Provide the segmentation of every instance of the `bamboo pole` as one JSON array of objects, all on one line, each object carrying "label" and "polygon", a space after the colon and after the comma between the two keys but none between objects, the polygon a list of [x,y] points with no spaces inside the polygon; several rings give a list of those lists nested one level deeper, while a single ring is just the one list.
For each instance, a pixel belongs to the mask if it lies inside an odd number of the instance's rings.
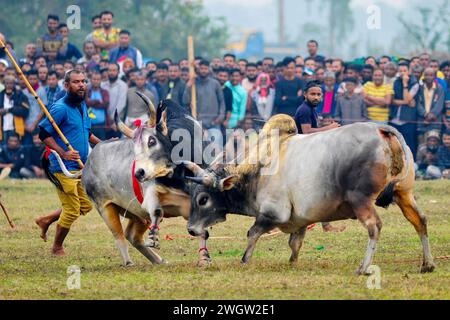
[{"label": "bamboo pole", "polygon": [[[36,100],[44,113],[47,117],[57,133],[61,138],[64,143],[70,151],[74,151],[73,147],[70,144],[64,135],[55,122],[53,118],[41,100],[37,95],[35,91],[28,81],[27,79],[11,54],[9,50],[0,38],[0,49],[4,49],[9,58],[12,62],[19,75],[23,80],[30,92]],[[85,168],[80,158],[77,162],[81,168]]]},{"label": "bamboo pole", "polygon": [[[14,230],[16,229],[16,227],[9,216],[8,211],[4,205],[3,204],[0,198],[0,206],[2,209],[11,228]],[[0,197],[1,199],[1,194]]]},{"label": "bamboo pole", "polygon": [[[193,37],[189,36],[187,40],[188,46],[188,51],[189,71],[190,79],[193,79],[195,76],[194,45]],[[194,119],[197,119],[197,105],[196,86],[196,82],[194,81],[192,82],[191,93],[191,105],[192,115]]]}]

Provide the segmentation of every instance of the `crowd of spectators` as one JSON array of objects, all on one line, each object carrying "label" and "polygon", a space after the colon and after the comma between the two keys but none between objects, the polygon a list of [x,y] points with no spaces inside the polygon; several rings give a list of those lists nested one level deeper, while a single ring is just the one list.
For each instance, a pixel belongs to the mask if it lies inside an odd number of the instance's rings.
[{"label": "crowd of spectators", "polygon": [[[241,60],[229,53],[209,60],[199,56],[195,58],[195,77],[190,77],[188,59],[176,61],[166,57],[160,61],[146,60],[133,42],[131,31],[114,27],[114,14],[108,10],[92,18],[92,30],[86,37],[81,51],[70,41],[70,29],[55,15],[47,15],[47,32],[36,40],[27,44],[22,57],[4,35],[0,34],[42,102],[49,108],[57,100],[65,97],[63,79],[66,71],[76,69],[87,73],[89,81],[86,102],[93,127],[93,133],[103,140],[120,136],[114,123],[114,110],[129,127],[138,119],[147,120],[147,108],[135,92],[142,92],[156,104],[165,99],[171,99],[190,111],[192,98],[191,86],[196,85],[197,117],[205,129],[259,128],[271,115],[282,113],[293,116],[304,100],[305,85],[311,80],[321,82],[323,97],[317,109],[320,125],[334,121],[342,125],[365,121],[392,125],[401,132],[414,155],[418,177],[426,179],[449,178],[450,160],[450,61],[437,61],[428,53],[407,57],[395,57],[384,55],[378,58],[371,56],[365,57],[363,63],[353,61],[347,62],[337,57],[325,57],[319,53],[319,44],[314,39],[307,42],[308,56],[287,57],[277,62],[270,56],[258,61]],[[4,50],[0,50],[0,178],[43,178],[40,160],[44,147],[38,136],[38,123],[44,116],[38,103],[16,71]]]}]

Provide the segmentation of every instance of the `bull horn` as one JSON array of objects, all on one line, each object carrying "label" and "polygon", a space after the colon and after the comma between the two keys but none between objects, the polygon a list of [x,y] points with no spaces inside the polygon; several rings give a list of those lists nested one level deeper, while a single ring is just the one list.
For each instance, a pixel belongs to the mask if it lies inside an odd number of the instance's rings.
[{"label": "bull horn", "polygon": [[134,135],[134,130],[133,130],[126,125],[125,124],[120,118],[119,119],[118,113],[116,108],[114,115],[114,120],[117,127],[122,134],[131,139],[133,139]]},{"label": "bull horn", "polygon": [[194,173],[195,177],[200,177],[204,175],[205,173],[204,168],[203,170],[200,166],[193,162],[189,161],[182,161],[181,164],[182,164],[188,169]]},{"label": "bull horn", "polygon": [[204,178],[202,177],[190,177],[188,176],[185,178],[196,183],[201,184],[205,184]]},{"label": "bull horn", "polygon": [[148,126],[151,127],[155,127],[156,125],[156,117],[157,119],[156,109],[150,98],[148,97],[144,94],[138,91],[136,91],[136,93],[145,103],[149,109],[149,112],[150,116],[148,122]]}]

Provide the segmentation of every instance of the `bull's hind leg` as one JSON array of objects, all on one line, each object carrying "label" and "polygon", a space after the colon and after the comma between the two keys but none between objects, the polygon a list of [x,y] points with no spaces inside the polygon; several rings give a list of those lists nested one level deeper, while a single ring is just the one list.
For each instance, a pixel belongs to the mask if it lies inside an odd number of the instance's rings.
[{"label": "bull's hind leg", "polygon": [[120,221],[120,212],[122,209],[111,203],[99,209],[100,214],[104,220],[106,224],[111,231],[115,239],[116,244],[121,254],[123,261],[123,266],[132,266],[133,264],[130,258],[128,251],[128,247],[123,231],[122,225]]},{"label": "bull's hind leg", "polygon": [[296,263],[298,259],[298,257],[299,251],[302,245],[303,241],[306,231],[307,227],[303,227],[298,231],[294,233],[291,234],[289,240],[289,245],[291,248],[292,252],[291,256],[289,260],[290,263]]},{"label": "bull's hind leg", "polygon": [[420,213],[416,203],[413,195],[411,191],[407,191],[405,192],[396,192],[395,195],[394,200],[400,208],[406,218],[414,227],[419,235],[422,243],[423,249],[423,263],[420,271],[423,273],[428,272],[432,272],[435,268],[435,264],[434,264],[430,249],[428,236],[427,231],[427,224],[426,217]]},{"label": "bull's hind leg", "polygon": [[149,226],[150,225],[136,220],[130,219],[125,232],[126,237],[133,246],[139,251],[151,262],[155,264],[160,264],[167,262],[163,259],[151,249],[145,246],[143,238],[144,235]]},{"label": "bull's hind leg", "polygon": [[356,272],[359,275],[364,274],[368,274],[368,267],[372,264],[373,258],[376,248],[376,246],[382,226],[381,220],[377,214],[373,205],[369,203],[363,206],[359,206],[354,209],[356,216],[361,223],[367,228],[369,236],[369,240],[367,248],[365,257],[360,266]]}]

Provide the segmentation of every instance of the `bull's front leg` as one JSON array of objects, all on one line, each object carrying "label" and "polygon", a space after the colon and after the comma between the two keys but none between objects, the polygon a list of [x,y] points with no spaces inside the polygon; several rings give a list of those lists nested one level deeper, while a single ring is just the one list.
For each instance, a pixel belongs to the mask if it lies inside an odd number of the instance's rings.
[{"label": "bull's front leg", "polygon": [[247,234],[248,244],[247,248],[242,258],[241,263],[244,264],[248,263],[251,257],[256,246],[257,241],[263,234],[268,232],[273,229],[276,225],[270,217],[260,214],[256,219],[255,223],[249,230]]},{"label": "bull's front leg", "polygon": [[209,252],[207,248],[207,239],[209,238],[209,234],[207,230],[200,236],[199,243],[199,255],[198,266],[202,267],[209,266],[212,262],[212,260],[209,254]]},{"label": "bull's front leg", "polygon": [[299,231],[296,232],[291,234],[289,240],[289,245],[291,248],[292,252],[291,256],[289,260],[290,263],[296,263],[298,260],[298,255],[304,239],[307,228],[306,227],[302,227]]},{"label": "bull's front leg", "polygon": [[151,227],[150,225],[149,230],[148,237],[145,243],[145,246],[157,249],[160,249],[160,242],[159,231],[160,229],[159,224],[161,223],[163,216],[163,211],[161,208],[157,208],[150,214],[150,218],[152,222]]}]

